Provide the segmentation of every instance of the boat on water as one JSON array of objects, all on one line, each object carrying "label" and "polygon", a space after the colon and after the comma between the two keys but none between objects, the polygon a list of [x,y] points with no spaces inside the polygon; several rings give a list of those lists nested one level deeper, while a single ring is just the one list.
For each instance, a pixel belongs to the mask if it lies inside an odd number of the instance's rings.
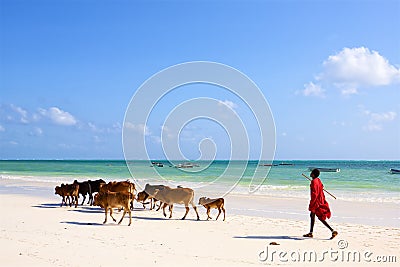
[{"label": "boat on water", "polygon": [[152,162],[152,164],[153,166],[162,167],[164,166],[163,163],[159,162]]},{"label": "boat on water", "polygon": [[326,168],[312,167],[308,167],[308,170],[312,171],[313,169],[317,169],[321,172],[340,172],[340,168]]},{"label": "boat on water", "polygon": [[292,166],[295,164],[291,163],[281,162],[283,163],[279,163],[279,165],[284,166]]},{"label": "boat on water", "polygon": [[392,168],[388,171],[392,174],[400,174],[400,169],[394,169]]},{"label": "boat on water", "polygon": [[197,164],[195,164],[188,162],[180,164],[173,166],[176,168],[188,168],[199,167],[199,165]]}]

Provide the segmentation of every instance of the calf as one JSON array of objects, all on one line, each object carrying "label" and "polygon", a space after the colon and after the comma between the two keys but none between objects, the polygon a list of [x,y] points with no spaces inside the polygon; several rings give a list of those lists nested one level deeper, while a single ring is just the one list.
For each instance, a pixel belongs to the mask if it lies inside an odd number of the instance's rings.
[{"label": "calf", "polygon": [[[138,193],[136,198],[137,202],[141,202],[143,206],[144,210],[146,208],[145,205],[150,203],[150,210],[154,209],[158,200],[151,196],[145,191],[143,191]],[[150,200],[150,202],[145,203],[146,200]],[[157,210],[157,212],[160,208],[161,206],[161,202],[160,205]]]},{"label": "calf", "polygon": [[[100,188],[99,193],[110,191],[111,192],[126,192],[131,194],[134,195],[134,191],[136,190],[134,184],[128,181],[122,181],[120,182],[110,182],[107,184],[100,184]],[[130,207],[133,211],[133,205],[134,197],[131,200]]]},{"label": "calf", "polygon": [[204,206],[207,210],[207,221],[208,219],[212,219],[210,216],[210,210],[211,208],[215,208],[219,211],[218,215],[216,219],[217,220],[221,213],[221,208],[224,214],[224,218],[223,221],[225,221],[225,217],[224,200],[223,198],[212,199],[204,197],[201,197],[199,200],[199,204]]},{"label": "calf", "polygon": [[94,200],[94,205],[104,208],[105,212],[105,219],[103,223],[105,224],[107,221],[107,214],[108,210],[110,211],[110,215],[112,219],[116,222],[115,218],[112,215],[112,208],[118,208],[123,207],[124,209],[123,215],[118,223],[119,224],[121,223],[124,217],[127,212],[129,213],[129,222],[128,226],[132,225],[131,224],[131,211],[129,207],[130,203],[131,203],[133,198],[133,194],[132,193],[124,192],[120,192],[102,191],[95,195]]},{"label": "calf", "polygon": [[66,190],[64,189],[65,185],[63,184],[60,185],[62,186],[56,186],[55,189],[55,194],[57,194],[61,196],[62,197],[62,201],[60,207],[62,207],[64,203],[67,207],[67,203],[66,201],[67,199],[70,204],[71,202],[70,198],[68,195],[67,197],[64,191]]},{"label": "calf", "polygon": [[70,204],[70,208],[72,206],[72,202],[75,202],[75,208],[76,208],[78,204],[79,186],[78,184],[61,184],[61,186],[57,186],[55,189],[55,193],[60,195],[61,197],[62,195],[62,201],[61,206],[62,206],[64,202],[67,207],[67,204],[65,200],[65,196],[67,199],[68,200],[70,196],[72,200],[73,201],[69,200]]}]

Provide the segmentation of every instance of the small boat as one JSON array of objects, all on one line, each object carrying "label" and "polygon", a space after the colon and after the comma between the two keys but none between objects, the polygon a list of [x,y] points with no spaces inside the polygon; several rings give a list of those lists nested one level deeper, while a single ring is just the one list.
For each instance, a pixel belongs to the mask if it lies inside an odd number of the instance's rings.
[{"label": "small boat", "polygon": [[176,168],[188,168],[199,167],[199,165],[197,164],[195,164],[188,162],[186,163],[179,164],[174,166]]},{"label": "small boat", "polygon": [[340,172],[340,168],[324,168],[312,167],[308,167],[308,168],[311,172],[313,169],[317,169],[321,172]]},{"label": "small boat", "polygon": [[278,165],[285,166],[292,166],[295,164],[291,163],[287,163],[283,162]]},{"label": "small boat", "polygon": [[400,174],[400,169],[394,169],[392,168],[388,171],[392,174]]},{"label": "small boat", "polygon": [[163,163],[159,162],[152,162],[152,164],[153,166],[162,167],[164,166]]},{"label": "small boat", "polygon": [[278,164],[259,164],[259,166],[278,166]]}]

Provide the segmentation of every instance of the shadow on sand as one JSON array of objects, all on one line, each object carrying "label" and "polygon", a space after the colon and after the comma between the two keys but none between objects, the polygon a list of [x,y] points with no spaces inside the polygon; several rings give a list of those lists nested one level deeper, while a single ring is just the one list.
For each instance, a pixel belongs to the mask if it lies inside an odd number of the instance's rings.
[{"label": "shadow on sand", "polygon": [[68,224],[74,225],[85,226],[103,226],[103,224],[101,223],[84,222],[78,222],[68,221],[64,221],[59,223]]},{"label": "shadow on sand", "polygon": [[[43,203],[41,204],[40,204],[32,206],[32,207],[39,208],[60,208],[61,203],[60,205],[60,203],[54,204],[56,203]],[[64,206],[65,208],[65,205]]]},{"label": "shadow on sand", "polygon": [[270,239],[287,240],[305,240],[306,238],[294,236],[235,236],[232,238],[245,239],[264,239],[268,240]]}]

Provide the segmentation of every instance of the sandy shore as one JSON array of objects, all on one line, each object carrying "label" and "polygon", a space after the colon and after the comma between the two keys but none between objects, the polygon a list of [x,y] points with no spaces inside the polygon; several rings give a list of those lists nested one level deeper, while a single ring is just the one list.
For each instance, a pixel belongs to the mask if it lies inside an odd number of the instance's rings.
[{"label": "sandy shore", "polygon": [[[0,204],[2,212],[0,222],[0,243],[1,251],[0,258],[1,266],[194,266],[246,266],[279,265],[310,266],[310,261],[330,266],[361,265],[367,263],[372,266],[396,266],[400,260],[400,228],[395,226],[375,226],[368,224],[357,224],[346,222],[332,222],[339,235],[333,240],[329,240],[330,232],[317,221],[313,239],[306,239],[301,236],[308,231],[309,223],[306,216],[303,220],[288,217],[280,218],[275,213],[267,214],[240,215],[241,207],[256,201],[260,207],[265,199],[256,199],[244,196],[238,197],[227,197],[227,203],[236,203],[227,206],[227,221],[204,221],[206,217],[204,208],[199,208],[202,221],[196,221],[193,209],[185,221],[178,220],[183,216],[184,208],[176,206],[172,220],[164,219],[161,212],[143,210],[140,205],[136,205],[131,226],[127,226],[128,222],[126,217],[119,226],[110,220],[103,226],[104,211],[97,207],[81,206],[77,208],[59,207],[60,199],[53,194],[53,189],[49,185],[19,183],[10,185],[7,181],[0,181]],[[282,209],[285,204],[289,207],[298,202],[295,198],[288,201],[267,199],[272,208]],[[366,215],[373,204],[364,206]],[[397,215],[391,215],[399,217],[398,206],[394,205]],[[121,213],[115,212],[116,218],[120,218]],[[298,205],[302,205],[308,200],[302,200]],[[280,245],[269,245],[273,241]],[[211,215],[217,215],[214,210]],[[341,208],[340,204],[335,209]]]}]

